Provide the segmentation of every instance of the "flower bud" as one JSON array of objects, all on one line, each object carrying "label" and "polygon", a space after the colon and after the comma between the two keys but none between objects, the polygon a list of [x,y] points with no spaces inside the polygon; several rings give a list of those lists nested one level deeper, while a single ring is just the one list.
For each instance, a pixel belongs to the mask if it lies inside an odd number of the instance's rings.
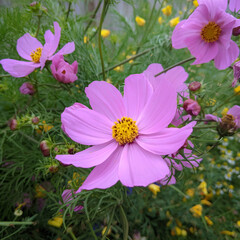
[{"label": "flower bud", "polygon": [[28,82],[24,82],[26,83],[23,83],[21,87],[19,89],[22,94],[27,95],[33,95],[35,92],[34,86],[30,83]]},{"label": "flower bud", "polygon": [[33,117],[32,119],[32,123],[36,125],[39,123],[39,118],[37,117]]},{"label": "flower bud", "polygon": [[191,83],[190,83],[188,87],[189,90],[193,92],[194,92],[200,89],[201,87],[201,83],[196,81],[195,81]]},{"label": "flower bud", "polygon": [[35,7],[37,4],[37,2],[35,1],[31,3],[30,2],[30,7]]},{"label": "flower bud", "polygon": [[17,128],[17,120],[15,119],[10,119],[8,123],[9,126],[12,131],[16,130]]},{"label": "flower bud", "polygon": [[50,149],[48,145],[48,142],[45,140],[40,143],[40,148],[42,152],[43,156],[48,157],[46,156],[50,156]]},{"label": "flower bud", "polygon": [[188,99],[184,101],[183,106],[184,109],[188,114],[196,116],[200,113],[201,109],[201,107],[198,103],[197,101],[190,99]]},{"label": "flower bud", "polygon": [[233,28],[232,33],[232,35],[236,36],[240,35],[240,26]]},{"label": "flower bud", "polygon": [[58,166],[54,165],[49,167],[49,172],[54,173],[58,172]]},{"label": "flower bud", "polygon": [[217,129],[221,137],[222,136],[230,136],[234,134],[236,132],[237,128],[237,127],[234,116],[230,114],[225,114],[227,115],[223,116],[219,125],[218,129]]},{"label": "flower bud", "polygon": [[68,153],[70,154],[74,154],[75,150],[74,152],[74,148],[70,148],[69,150],[68,148]]},{"label": "flower bud", "polygon": [[235,87],[238,80],[239,82],[240,78],[240,61],[237,62],[233,65],[234,79],[232,83],[232,87]]}]

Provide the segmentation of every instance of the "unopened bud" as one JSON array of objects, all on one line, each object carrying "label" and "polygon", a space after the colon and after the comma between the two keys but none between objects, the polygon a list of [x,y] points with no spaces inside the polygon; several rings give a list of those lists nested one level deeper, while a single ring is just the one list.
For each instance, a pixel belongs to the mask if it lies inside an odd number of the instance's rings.
[{"label": "unopened bud", "polygon": [[15,119],[10,119],[8,123],[9,126],[12,131],[16,130],[17,128],[17,120]]},{"label": "unopened bud", "polygon": [[35,7],[37,4],[37,2],[35,1],[31,3],[30,2],[30,7]]},{"label": "unopened bud", "polygon": [[184,101],[183,106],[184,109],[188,114],[196,116],[200,113],[201,109],[201,107],[198,103],[197,101],[190,99],[186,99],[188,100]]},{"label": "unopened bud", "polygon": [[39,118],[37,117],[33,117],[32,119],[32,123],[35,124],[35,125],[39,123]]},{"label": "unopened bud", "polygon": [[58,170],[58,166],[50,166],[49,168],[49,172],[54,173],[56,173]]},{"label": "unopened bud", "polygon": [[19,89],[22,94],[27,95],[33,95],[35,92],[34,86],[30,83],[28,82],[24,82],[26,83],[23,83],[21,87]]},{"label": "unopened bud", "polygon": [[240,26],[233,28],[232,33],[232,35],[236,36],[240,35]]},{"label": "unopened bud", "polygon": [[48,145],[48,142],[45,140],[40,143],[40,148],[42,152],[43,156],[48,157],[46,156],[50,156],[50,149]]},{"label": "unopened bud", "polygon": [[195,81],[191,83],[190,83],[188,87],[189,90],[194,92],[200,89],[201,87],[201,83],[196,81]]},{"label": "unopened bud", "polygon": [[68,148],[68,153],[70,154],[74,154],[75,150],[74,152],[74,148],[70,148],[69,150]]}]

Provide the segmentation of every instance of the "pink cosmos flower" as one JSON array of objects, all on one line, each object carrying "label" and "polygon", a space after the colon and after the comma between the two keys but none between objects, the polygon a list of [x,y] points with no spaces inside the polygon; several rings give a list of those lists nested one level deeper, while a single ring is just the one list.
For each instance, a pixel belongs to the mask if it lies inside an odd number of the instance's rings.
[{"label": "pink cosmos flower", "polygon": [[92,171],[78,191],[99,188],[104,189],[110,187],[120,180],[123,185],[131,187],[136,186],[146,186],[154,182],[164,179],[170,172],[168,165],[161,156],[171,154],[177,151],[184,143],[191,133],[195,123],[191,123],[182,128],[168,128],[176,112],[177,104],[177,95],[176,88],[168,81],[160,81],[154,89],[144,74],[139,74],[131,75],[125,79],[124,96],[112,85],[106,82],[100,81],[92,82],[85,90],[92,109],[89,109],[78,104],[72,107],[66,108],[61,117],[64,130],[71,139],[81,144],[93,146],[81,152],[72,155],[57,155],[56,158],[64,164],[73,165],[76,167],[87,168],[96,166]]},{"label": "pink cosmos flower", "polygon": [[[54,29],[55,35],[49,30],[46,31],[44,36],[45,40],[44,47],[37,39],[33,37],[28,33],[24,34],[21,38],[18,39],[17,44],[17,51],[20,56],[29,61],[21,61],[10,59],[2,59],[0,62],[4,70],[14,77],[18,77],[16,78],[27,76],[37,68],[41,67],[42,70],[45,65],[45,62],[52,59],[56,54],[55,53],[59,44],[61,33],[61,29],[58,23],[54,21]],[[71,53],[75,50],[75,46],[74,42],[68,42],[57,54],[63,55]]]},{"label": "pink cosmos flower", "polygon": [[224,69],[230,66],[237,58],[239,54],[239,49],[236,43],[231,40],[232,32],[233,28],[239,26],[239,20],[235,18],[231,15],[225,12],[227,5],[227,0],[199,0],[199,5],[186,21],[185,19],[179,23],[174,30],[172,36],[172,44],[175,49],[188,48],[191,53],[196,59],[193,64],[197,64],[206,63],[213,60],[217,69]]},{"label": "pink cosmos flower", "polygon": [[71,83],[77,80],[78,79],[76,74],[77,74],[78,69],[78,65],[77,61],[74,61],[71,65],[65,61],[63,56],[58,54],[52,59],[52,63],[50,67],[53,75],[55,78],[57,80],[64,83]]},{"label": "pink cosmos flower", "polygon": [[238,0],[230,0],[229,5],[229,9],[233,12],[238,12],[240,9],[240,1]]}]

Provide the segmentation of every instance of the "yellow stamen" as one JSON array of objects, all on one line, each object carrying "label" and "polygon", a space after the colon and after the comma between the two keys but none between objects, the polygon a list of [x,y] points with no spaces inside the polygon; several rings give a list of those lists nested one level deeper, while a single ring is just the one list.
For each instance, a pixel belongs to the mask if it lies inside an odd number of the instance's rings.
[{"label": "yellow stamen", "polygon": [[121,145],[123,145],[127,143],[132,143],[134,140],[138,135],[138,128],[136,124],[136,121],[134,121],[130,118],[126,117],[122,117],[120,121],[118,118],[118,122],[115,122],[115,125],[112,126],[112,137]]},{"label": "yellow stamen", "polygon": [[31,56],[33,62],[35,63],[39,63],[40,61],[41,56],[42,52],[42,47],[41,49],[40,47],[35,50],[36,51],[31,52],[30,56]]},{"label": "yellow stamen", "polygon": [[221,29],[219,25],[214,22],[210,22],[202,28],[201,35],[202,39],[206,42],[210,43],[214,42],[218,40],[222,30]]}]

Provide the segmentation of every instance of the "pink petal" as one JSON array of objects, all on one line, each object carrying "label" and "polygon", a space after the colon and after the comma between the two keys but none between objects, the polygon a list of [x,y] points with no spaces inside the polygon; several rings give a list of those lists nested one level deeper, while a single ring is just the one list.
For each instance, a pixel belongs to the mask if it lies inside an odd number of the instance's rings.
[{"label": "pink petal", "polygon": [[197,123],[193,122],[190,123],[184,127],[180,128],[165,128],[154,134],[146,135],[140,135],[135,139],[138,144],[143,148],[146,150],[155,154],[161,155],[165,155],[172,154],[179,150],[184,144],[187,139],[191,134],[193,130],[194,125]]},{"label": "pink petal", "polygon": [[137,125],[139,130],[139,133],[144,134],[148,134],[158,132],[162,129],[169,125],[173,118],[176,112],[177,104],[177,94],[175,89],[172,84],[167,81],[160,81],[158,88],[154,92],[143,110],[137,121]]},{"label": "pink petal", "polygon": [[2,59],[0,62],[0,64],[2,64],[3,69],[7,72],[12,76],[17,78],[24,77],[28,75],[35,70],[35,68],[41,67],[40,66],[40,64],[32,62],[28,62],[15,60],[11,59]]},{"label": "pink petal", "polygon": [[77,193],[84,189],[87,190],[96,189],[94,188],[104,189],[108,188],[115,184],[119,179],[118,173],[119,163],[123,149],[123,147],[118,147],[114,153],[105,161],[101,164],[95,167],[91,172],[83,184],[77,191]]},{"label": "pink petal", "polygon": [[78,70],[78,62],[76,61],[74,61],[71,66],[73,67],[73,73],[76,74],[77,74]]},{"label": "pink petal", "polygon": [[228,49],[224,48],[220,46],[219,47],[218,53],[214,59],[215,67],[219,69],[220,70],[226,69],[228,67],[236,60],[239,55],[239,49],[237,44],[231,40],[230,43],[230,45]]},{"label": "pink petal", "polygon": [[198,0],[199,5],[204,4],[207,6],[210,11],[216,9],[216,8],[220,8],[225,11],[227,7],[228,0],[216,0],[218,1],[214,0]]},{"label": "pink petal", "polygon": [[61,116],[61,120],[64,127],[64,130],[69,137],[74,141],[86,145],[96,145],[105,143],[112,140],[112,127],[113,123],[103,115],[97,112],[90,109],[84,108],[66,108]]},{"label": "pink petal", "polygon": [[118,147],[118,143],[116,141],[112,141],[112,142],[102,144],[94,146],[82,151],[75,154],[65,155],[57,155],[56,158],[58,160],[62,163],[68,165],[72,165],[76,167],[87,168],[95,166],[100,164],[106,160],[116,149]]},{"label": "pink petal", "polygon": [[94,81],[86,88],[85,89],[86,94],[89,99],[90,104],[93,110],[102,114],[112,121],[113,122],[117,121],[117,119],[121,119],[122,117],[126,116],[126,113],[123,101],[123,98],[121,94],[118,89],[116,89],[113,85],[103,81]]},{"label": "pink petal", "polygon": [[134,118],[132,119],[136,120],[152,94],[153,90],[150,84],[143,74],[135,74],[128,76],[125,80],[124,93],[124,97],[123,99],[125,104],[126,112],[126,116],[129,117]]},{"label": "pink petal", "polygon": [[240,4],[239,0],[230,0],[229,5],[229,9],[233,12],[238,12],[240,9]]},{"label": "pink petal", "polygon": [[167,176],[163,179],[158,182],[162,185],[172,185],[176,183],[176,180],[174,176],[172,174],[170,181],[169,179],[170,175],[168,176]]},{"label": "pink petal", "polygon": [[32,58],[30,57],[31,53],[37,49],[38,48],[43,48],[42,44],[37,39],[33,37],[28,33],[27,33],[22,36],[22,37],[18,39],[17,44],[17,50],[19,55],[23,58],[27,60],[32,61]]},{"label": "pink petal", "polygon": [[210,120],[218,122],[221,121],[221,118],[218,117],[214,115],[210,114],[206,114],[205,117],[206,120]]},{"label": "pink petal", "polygon": [[186,31],[182,28],[186,22],[188,20],[182,20],[175,28],[172,34],[172,44],[173,48],[177,49],[186,48],[187,46],[185,42],[186,37],[189,37],[186,35]]},{"label": "pink petal", "polygon": [[233,115],[236,121],[237,127],[240,128],[240,106],[236,105],[231,108],[229,110],[227,114],[229,114]]},{"label": "pink petal", "polygon": [[75,44],[74,42],[70,42],[66,44],[56,53],[56,54],[50,57],[49,56],[49,60],[52,60],[54,56],[59,55],[66,55],[71,53],[75,51]]},{"label": "pink petal", "polygon": [[165,161],[159,156],[146,151],[136,144],[126,144],[124,147],[119,166],[119,170],[118,172],[120,180],[122,184],[129,187],[138,186],[146,186],[165,177],[169,173],[169,169]]}]

